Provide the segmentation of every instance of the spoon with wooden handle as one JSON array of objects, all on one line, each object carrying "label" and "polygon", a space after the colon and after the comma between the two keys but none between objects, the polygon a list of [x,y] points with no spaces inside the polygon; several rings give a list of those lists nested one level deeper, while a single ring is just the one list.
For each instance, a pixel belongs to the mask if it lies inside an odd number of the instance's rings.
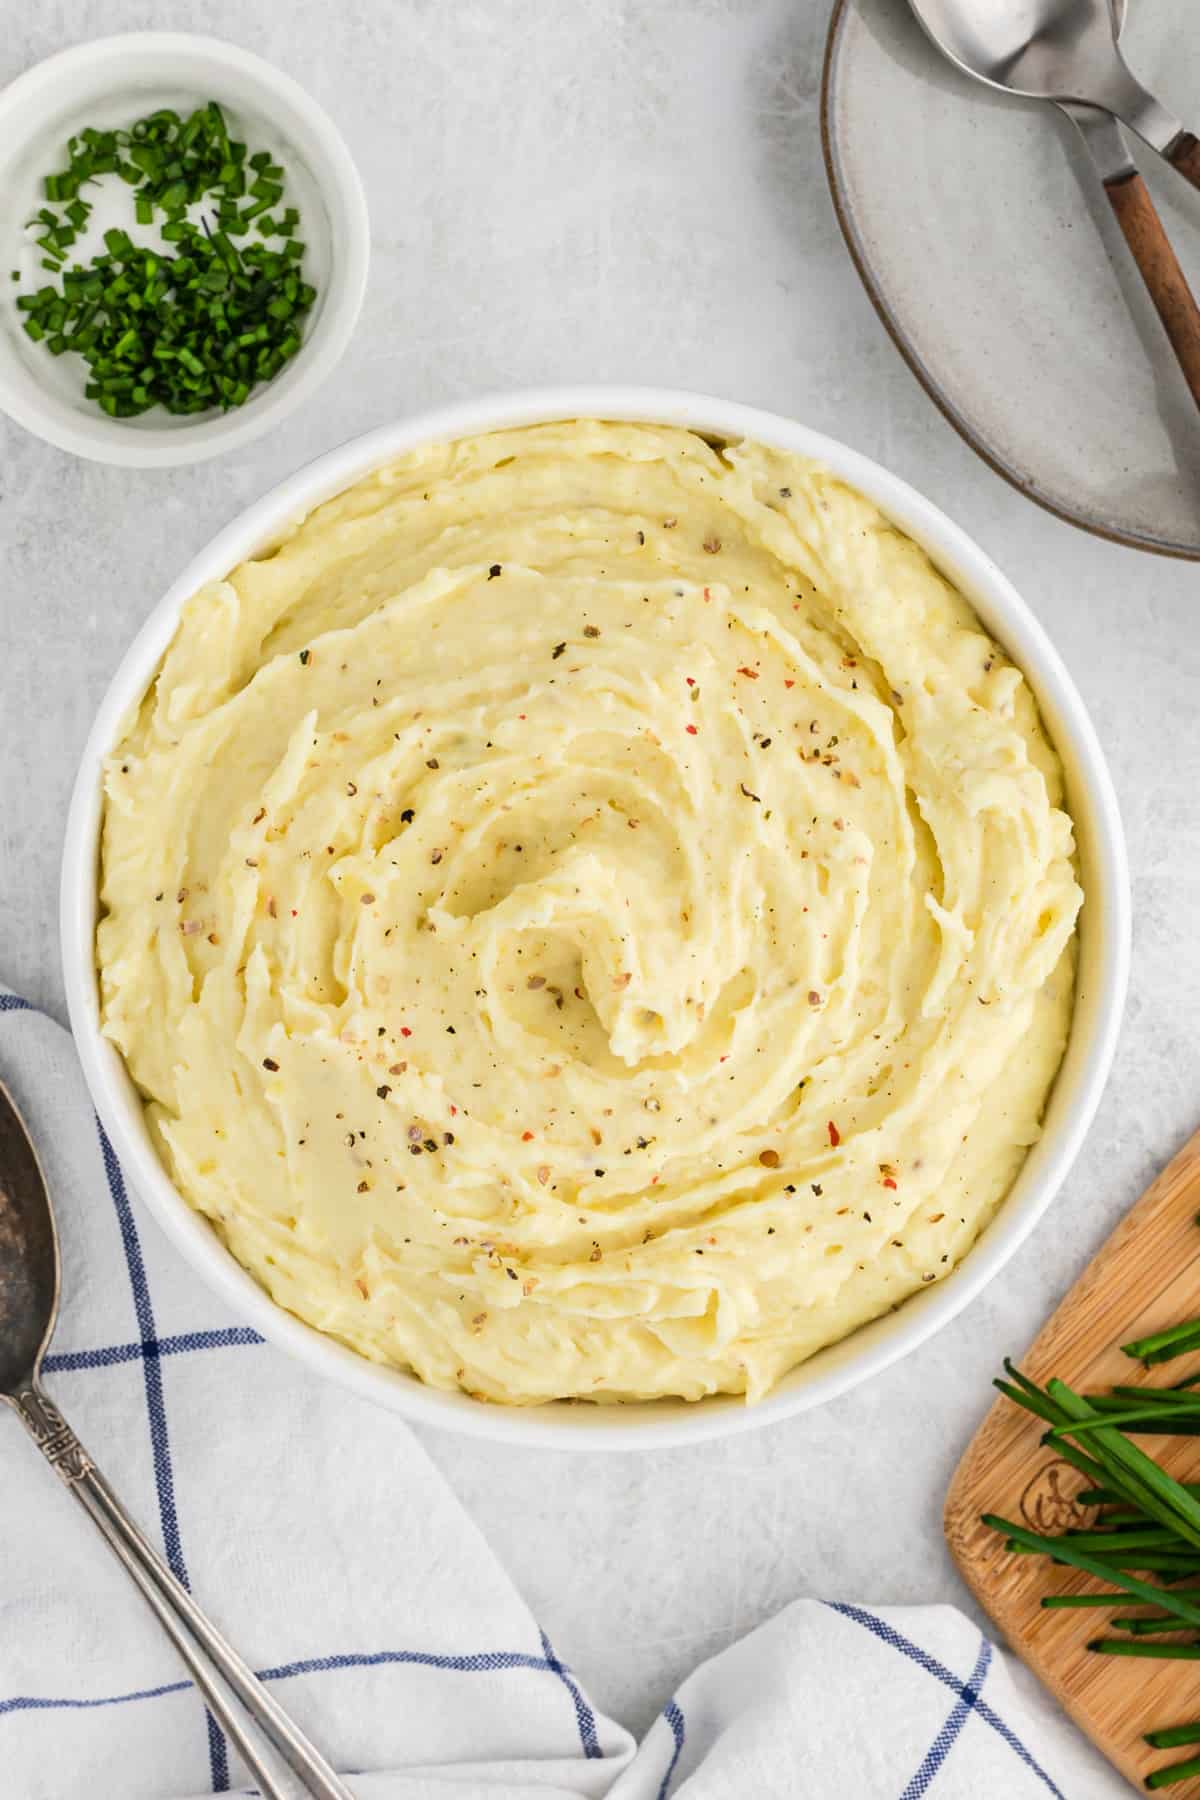
[{"label": "spoon with wooden handle", "polygon": [[1124,59],[1110,0],[1022,0],[1022,4],[998,4],[996,0],[909,0],[919,22],[945,56],[966,73],[992,87],[1026,98],[1078,103],[1100,108],[1120,120],[1181,172],[1194,185],[1200,188],[1200,142],[1137,78]]},{"label": "spoon with wooden handle", "polygon": [[1128,153],[1117,120],[1123,121],[1200,188],[1200,143],[1141,86],[1126,66],[1117,41],[1124,21],[1124,0],[1028,0],[1021,6],[995,4],[995,0],[909,0],[916,17],[937,48],[963,72],[1002,92],[1055,102],[1074,120],[1096,165],[1108,199],[1196,404],[1200,407],[1200,312],[1145,184]]},{"label": "spoon with wooden handle", "polygon": [[[1200,407],[1200,310],[1174,252],[1144,180],[1131,159],[1118,123],[1109,113],[1068,101],[1060,104],[1079,131],[1150,298],[1158,314],[1194,400]],[[1113,23],[1118,38],[1126,20],[1126,0],[1112,0]]]}]

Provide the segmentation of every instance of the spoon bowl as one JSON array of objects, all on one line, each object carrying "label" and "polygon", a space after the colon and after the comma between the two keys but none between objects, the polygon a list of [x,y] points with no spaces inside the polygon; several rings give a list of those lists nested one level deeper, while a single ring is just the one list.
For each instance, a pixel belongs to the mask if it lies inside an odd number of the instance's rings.
[{"label": "spoon bowl", "polygon": [[1015,0],[1000,6],[993,0],[909,0],[918,21],[939,50],[962,71],[992,87],[1025,98],[1093,106],[1121,120],[1195,183],[1199,171],[1188,164],[1196,140],[1140,83],[1126,64],[1118,43],[1118,25],[1109,0]]},{"label": "spoon bowl", "polygon": [[1104,75],[1111,66],[1117,38],[1108,0],[1019,0],[1019,4],[996,6],[984,0],[911,0],[918,20],[943,53],[969,74],[998,88],[1030,98],[1087,100],[1087,95],[1079,90]]},{"label": "spoon bowl", "polygon": [[7,1398],[30,1386],[55,1326],[59,1288],[59,1257],[57,1237],[47,1187],[34,1147],[7,1089],[0,1082],[0,1392]]}]

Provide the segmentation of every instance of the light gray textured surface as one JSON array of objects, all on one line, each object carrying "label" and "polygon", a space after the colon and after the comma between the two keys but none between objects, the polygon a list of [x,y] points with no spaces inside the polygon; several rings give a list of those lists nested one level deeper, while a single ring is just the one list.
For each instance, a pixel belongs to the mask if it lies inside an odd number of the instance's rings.
[{"label": "light gray textured surface", "polygon": [[556,1642],[605,1706],[640,1726],[694,1663],[802,1592],[879,1601],[964,1599],[940,1540],[940,1503],[952,1466],[988,1401],[988,1381],[1004,1352],[1019,1350],[1121,1213],[1200,1119],[1200,814],[1195,696],[1200,689],[1200,572],[1092,540],[1027,504],[968,452],[926,399],[884,335],[845,256],[825,191],[816,121],[824,0],[537,0],[447,5],[435,0],[358,0],[333,10],[312,0],[66,1],[10,10],[0,48],[0,79],[87,35],[152,25],[215,32],[270,57],[314,91],[341,126],[365,177],[374,225],[374,266],[360,331],[338,377],[282,430],[239,455],[191,470],[138,474],[73,461],[0,421],[0,972],[62,1017],[55,920],[58,856],[69,786],[91,713],[132,632],[187,557],[242,505],[323,447],[418,406],[485,389],[574,379],[642,381],[702,389],[791,413],[889,463],[963,523],[1015,579],[1058,642],[1092,710],[1121,794],[1134,874],[1135,933],[1132,993],[1114,1076],[1086,1152],[1046,1222],[990,1289],[934,1341],[857,1396],[787,1425],[692,1451],[601,1459],[497,1449],[426,1432],[428,1447],[487,1532]]}]

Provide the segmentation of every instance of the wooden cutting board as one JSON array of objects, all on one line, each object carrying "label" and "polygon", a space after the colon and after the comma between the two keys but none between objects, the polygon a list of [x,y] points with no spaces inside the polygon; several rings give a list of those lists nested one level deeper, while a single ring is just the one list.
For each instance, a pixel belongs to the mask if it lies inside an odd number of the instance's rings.
[{"label": "wooden cutting board", "polygon": [[[1000,1536],[980,1523],[981,1512],[993,1512],[1045,1533],[1088,1522],[1092,1515],[1072,1498],[1089,1484],[1070,1464],[1040,1443],[1043,1423],[1000,1396],[971,1442],[948,1491],[943,1522],[949,1547],[970,1589],[1005,1637],[1106,1757],[1139,1789],[1151,1770],[1200,1753],[1200,1745],[1155,1752],[1141,1741],[1144,1731],[1200,1720],[1200,1662],[1155,1661],[1098,1655],[1087,1650],[1087,1641],[1107,1633],[1108,1611],[1089,1609],[1042,1609],[1039,1602],[1046,1593],[1095,1591],[1104,1585],[1043,1558],[1008,1554]],[[1119,1344],[1200,1315],[1200,1132],[1195,1134],[1111,1235],[1017,1365],[1040,1383],[1056,1374],[1077,1390],[1135,1383],[1170,1385],[1198,1367],[1194,1354],[1145,1371],[1121,1352]],[[1200,1481],[1200,1439],[1142,1439],[1144,1446],[1179,1480]],[[1176,1800],[1200,1800],[1200,1777],[1164,1790]]]}]

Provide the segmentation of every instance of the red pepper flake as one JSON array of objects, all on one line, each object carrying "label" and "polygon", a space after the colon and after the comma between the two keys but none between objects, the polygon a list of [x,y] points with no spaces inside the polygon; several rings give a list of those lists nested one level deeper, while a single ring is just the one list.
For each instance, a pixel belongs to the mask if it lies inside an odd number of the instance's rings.
[{"label": "red pepper flake", "polygon": [[695,686],[695,682],[694,678],[690,677],[686,677],[685,679],[688,686],[693,687]]},{"label": "red pepper flake", "polygon": [[522,1141],[527,1142],[532,1140],[534,1136],[532,1131],[527,1130],[522,1133]]},{"label": "red pepper flake", "polygon": [[785,678],[784,682],[785,688],[791,689],[795,685],[794,680]]},{"label": "red pepper flake", "polygon": [[401,1036],[406,1038],[411,1037],[412,1033],[411,1029],[406,1027],[401,1027]]},{"label": "red pepper flake", "polygon": [[450,1116],[456,1116],[458,1110],[456,1105],[452,1104],[449,1107]]},{"label": "red pepper flake", "polygon": [[831,1147],[839,1147],[841,1140],[841,1135],[835,1123],[831,1119],[828,1123],[828,1134]]},{"label": "red pepper flake", "polygon": [[698,735],[698,727],[694,724],[688,724],[685,729],[688,734],[694,735]]},{"label": "red pepper flake", "polygon": [[746,666],[742,666],[737,669],[737,673],[751,679],[758,679],[758,672]]},{"label": "red pepper flake", "polygon": [[882,1184],[885,1189],[897,1190],[897,1183],[892,1177],[885,1177]]}]

